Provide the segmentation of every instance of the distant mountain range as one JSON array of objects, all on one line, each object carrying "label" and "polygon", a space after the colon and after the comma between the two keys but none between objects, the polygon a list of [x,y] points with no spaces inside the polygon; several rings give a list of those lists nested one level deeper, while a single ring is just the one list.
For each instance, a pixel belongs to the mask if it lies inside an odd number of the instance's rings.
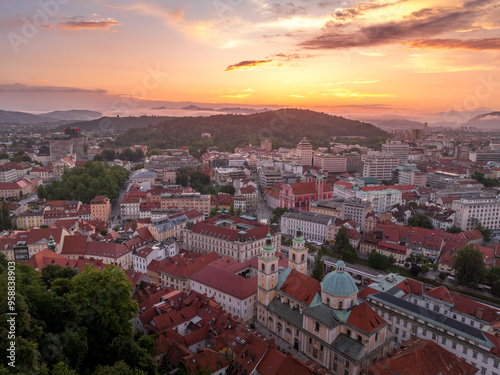
[{"label": "distant mountain range", "polygon": [[466,126],[480,128],[493,128],[500,131],[500,111],[495,111],[493,112],[487,113],[476,116],[468,121],[464,125]]},{"label": "distant mountain range", "polygon": [[218,109],[213,108],[209,107],[205,108],[194,105],[190,105],[182,108],[182,110],[195,111],[206,111],[219,112],[231,114],[250,114],[266,112],[271,110],[267,108],[260,109],[250,108],[230,107],[226,107]]},{"label": "distant mountain range", "polygon": [[56,111],[39,114],[34,114],[23,112],[0,110],[0,124],[55,124],[63,122],[68,122],[83,121],[99,118],[103,115],[101,112],[86,110],[78,110]]}]

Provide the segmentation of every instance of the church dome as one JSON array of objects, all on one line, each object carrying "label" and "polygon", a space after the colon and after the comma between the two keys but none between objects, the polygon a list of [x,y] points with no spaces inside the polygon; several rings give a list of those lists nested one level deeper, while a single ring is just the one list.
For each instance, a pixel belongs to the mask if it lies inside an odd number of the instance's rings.
[{"label": "church dome", "polygon": [[341,259],[337,263],[337,269],[331,272],[326,275],[321,283],[322,291],[334,296],[349,297],[358,294],[358,289],[354,280],[352,276],[348,272],[344,272],[345,263]]}]

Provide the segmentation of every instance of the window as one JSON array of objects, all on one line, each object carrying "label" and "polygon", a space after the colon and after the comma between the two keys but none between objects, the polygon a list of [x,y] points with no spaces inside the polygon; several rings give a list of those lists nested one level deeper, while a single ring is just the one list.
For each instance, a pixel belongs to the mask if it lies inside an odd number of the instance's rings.
[{"label": "window", "polygon": [[338,307],[340,309],[344,308],[343,307],[343,303],[344,302],[340,301]]},{"label": "window", "polygon": [[446,341],[447,341],[445,337],[442,337],[442,344],[445,345],[446,345]]},{"label": "window", "polygon": [[499,362],[495,361],[494,361],[493,367],[495,368],[499,368]]},{"label": "window", "polygon": [[439,312],[439,306],[437,305],[435,305],[433,309],[435,312]]},{"label": "window", "polygon": [[468,349],[466,349],[468,348],[464,346],[463,349],[463,354],[467,354]]},{"label": "window", "polygon": [[315,331],[318,332],[319,332],[320,328],[319,322],[316,322],[315,325]]},{"label": "window", "polygon": [[472,357],[475,359],[477,358],[477,352],[473,351]]},{"label": "window", "polygon": [[379,335],[378,331],[375,336],[375,342],[378,342]]}]

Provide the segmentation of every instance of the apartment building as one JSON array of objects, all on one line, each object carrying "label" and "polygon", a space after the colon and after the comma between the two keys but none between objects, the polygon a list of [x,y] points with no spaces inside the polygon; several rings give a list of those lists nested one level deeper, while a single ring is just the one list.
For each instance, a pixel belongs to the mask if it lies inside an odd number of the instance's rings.
[{"label": "apartment building", "polygon": [[392,173],[393,169],[399,165],[399,158],[392,153],[384,152],[373,151],[369,151],[366,155],[362,155],[363,167],[363,177],[371,177],[375,178],[379,181],[383,181],[385,180],[390,181],[392,178]]},{"label": "apartment building", "polygon": [[90,201],[91,219],[94,220],[98,220],[106,222],[108,221],[111,210],[111,203],[109,198],[102,196],[97,196]]},{"label": "apartment building", "polygon": [[500,198],[497,197],[493,198],[484,198],[479,197],[475,198],[463,198],[453,201],[452,205],[452,209],[455,210],[455,225],[466,231],[474,229],[479,221],[485,227],[494,230],[500,229]]},{"label": "apartment building", "polygon": [[203,195],[199,193],[165,193],[161,195],[161,209],[172,207],[176,207],[180,209],[187,210],[193,209],[203,213],[207,218],[210,213],[210,195]]},{"label": "apartment building", "polygon": [[297,148],[297,152],[300,162],[301,165],[312,165],[313,159],[313,148],[311,143],[304,137],[303,140],[298,143]]},{"label": "apartment building", "polygon": [[392,153],[395,156],[399,158],[399,165],[404,165],[408,163],[409,149],[409,145],[401,141],[389,141],[386,143],[382,144],[382,152],[388,153]]}]

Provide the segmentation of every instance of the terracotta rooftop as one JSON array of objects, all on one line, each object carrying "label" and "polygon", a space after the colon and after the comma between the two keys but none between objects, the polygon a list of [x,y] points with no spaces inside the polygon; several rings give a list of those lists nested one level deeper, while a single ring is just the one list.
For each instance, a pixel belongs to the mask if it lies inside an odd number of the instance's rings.
[{"label": "terracotta rooftop", "polygon": [[282,286],[280,290],[294,298],[308,305],[312,302],[318,292],[321,292],[321,285],[319,281],[309,276],[303,274],[293,269],[288,276]]},{"label": "terracotta rooftop", "polygon": [[381,359],[368,368],[368,375],[392,375],[396,374],[405,375],[472,375],[477,373],[478,369],[464,360],[448,351],[433,341],[414,337],[388,355]]}]

